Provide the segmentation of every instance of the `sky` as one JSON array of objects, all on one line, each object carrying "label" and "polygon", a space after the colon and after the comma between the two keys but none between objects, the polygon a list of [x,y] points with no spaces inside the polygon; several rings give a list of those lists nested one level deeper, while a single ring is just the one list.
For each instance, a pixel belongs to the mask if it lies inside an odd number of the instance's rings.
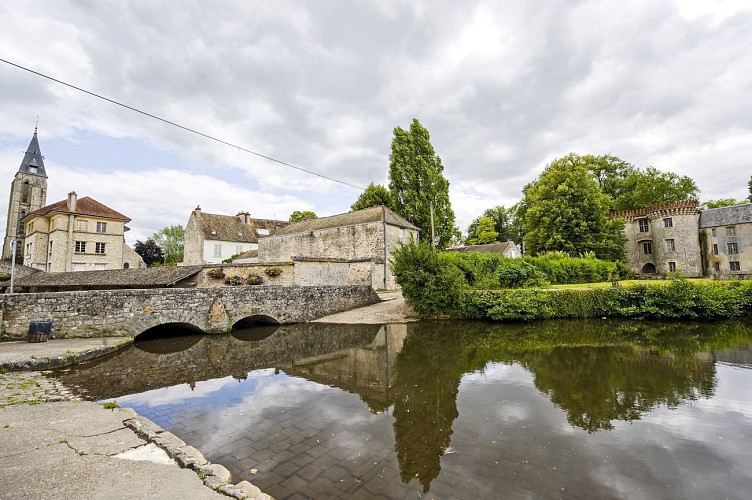
[{"label": "sky", "polygon": [[[131,245],[170,225],[185,225],[192,210],[231,215],[248,210],[253,217],[287,219],[293,210],[314,210],[320,217],[346,212],[362,191],[349,185],[387,184],[390,147],[395,127],[407,128],[414,117],[427,129],[444,165],[457,224],[462,230],[487,208],[519,202],[523,186],[536,178],[550,161],[567,154],[612,154],[641,168],[652,167],[692,177],[701,189],[701,199],[746,198],[752,150],[752,3],[745,0],[525,1],[274,1],[107,1],[0,1],[0,58],[28,68],[241,147],[347,183],[336,183],[210,140],[0,62],[0,199],[6,199],[38,120],[38,136],[48,176],[48,204],[64,199],[70,190],[95,199],[132,218],[126,238]],[[0,203],[0,220],[6,221],[6,203]]]}]

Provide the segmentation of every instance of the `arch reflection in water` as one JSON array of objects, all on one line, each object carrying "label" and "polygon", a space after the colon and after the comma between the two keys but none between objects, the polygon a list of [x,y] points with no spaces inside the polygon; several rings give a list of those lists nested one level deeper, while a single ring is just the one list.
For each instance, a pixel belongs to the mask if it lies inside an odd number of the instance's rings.
[{"label": "arch reflection in water", "polygon": [[199,342],[204,332],[200,329],[192,325],[184,323],[168,323],[151,328],[143,332],[136,337],[134,344],[134,348],[148,353],[157,354],[166,354],[175,353],[189,349]]}]

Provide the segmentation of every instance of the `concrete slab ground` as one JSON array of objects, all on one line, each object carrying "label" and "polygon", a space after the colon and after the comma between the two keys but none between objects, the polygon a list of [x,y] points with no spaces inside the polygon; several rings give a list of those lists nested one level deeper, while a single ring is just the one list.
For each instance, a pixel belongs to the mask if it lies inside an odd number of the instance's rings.
[{"label": "concrete slab ground", "polygon": [[371,305],[331,315],[315,320],[315,322],[347,324],[388,324],[403,323],[420,320],[420,319],[414,311],[406,304],[405,300],[400,292],[381,292],[379,295],[381,302]]},{"label": "concrete slab ground", "polygon": [[25,341],[18,341],[0,342],[0,370],[13,371],[44,370],[68,365],[97,357],[119,349],[133,342],[132,337],[105,337],[101,338],[86,338],[52,339],[45,342],[32,343]]},{"label": "concrete slab ground", "polygon": [[88,402],[59,402],[34,405],[16,405],[4,407],[0,413],[0,499],[54,499],[65,498],[88,499],[140,499],[155,498],[226,499],[229,498],[206,487],[195,471],[181,468],[169,458],[167,464],[119,458],[115,455],[147,445],[146,441],[124,426],[123,421],[136,415],[129,409],[105,409],[100,405]]}]

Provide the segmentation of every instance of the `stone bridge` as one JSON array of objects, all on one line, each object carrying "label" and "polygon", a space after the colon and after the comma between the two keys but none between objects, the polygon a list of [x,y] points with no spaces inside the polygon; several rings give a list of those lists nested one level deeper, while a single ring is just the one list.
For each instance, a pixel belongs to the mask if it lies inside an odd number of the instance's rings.
[{"label": "stone bridge", "polygon": [[234,328],[253,321],[282,324],[304,322],[338,312],[378,302],[378,296],[370,286],[363,285],[345,286],[312,286],[308,287],[246,286],[214,288],[170,288],[139,290],[100,290],[67,292],[12,294],[0,296],[3,331],[15,340],[26,337],[30,321],[52,321],[55,337],[136,336],[153,327],[172,324],[212,333],[228,332]]}]

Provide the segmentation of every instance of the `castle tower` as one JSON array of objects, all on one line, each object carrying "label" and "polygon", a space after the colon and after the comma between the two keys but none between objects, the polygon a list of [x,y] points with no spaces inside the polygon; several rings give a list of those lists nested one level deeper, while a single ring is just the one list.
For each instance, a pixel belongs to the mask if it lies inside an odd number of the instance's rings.
[{"label": "castle tower", "polygon": [[47,185],[47,177],[38,141],[36,126],[34,133],[19,169],[15,176],[11,186],[7,219],[6,234],[3,247],[2,258],[10,260],[11,256],[11,240],[16,239],[16,261],[22,264],[24,244],[24,229],[22,221],[29,213],[46,205]]}]

